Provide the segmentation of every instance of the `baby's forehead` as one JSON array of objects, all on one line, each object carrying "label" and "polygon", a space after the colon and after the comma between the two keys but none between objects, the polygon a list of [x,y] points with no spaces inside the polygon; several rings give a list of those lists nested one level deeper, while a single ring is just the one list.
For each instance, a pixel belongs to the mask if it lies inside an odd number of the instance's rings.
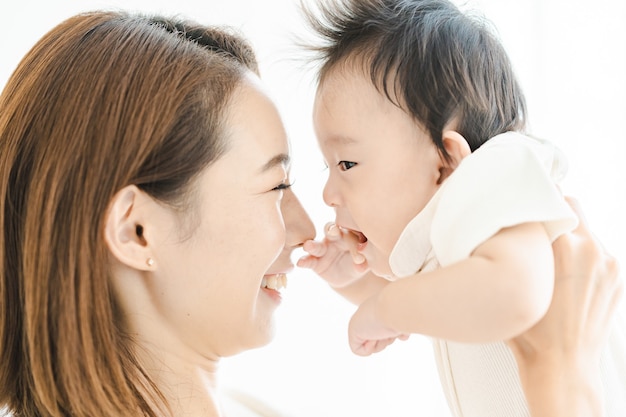
[{"label": "baby's forehead", "polygon": [[[316,99],[335,100],[345,98],[361,101],[366,100],[371,103],[382,105],[386,102],[394,102],[384,91],[382,85],[377,85],[372,79],[363,69],[351,67],[344,67],[340,66],[329,72],[319,81],[316,92]],[[390,92],[395,95],[393,91]]]},{"label": "baby's forehead", "polygon": [[320,86],[326,83],[328,80],[357,77],[369,80],[373,85],[372,58],[366,54],[353,52],[336,58],[331,62],[327,62],[320,70],[318,78]]}]

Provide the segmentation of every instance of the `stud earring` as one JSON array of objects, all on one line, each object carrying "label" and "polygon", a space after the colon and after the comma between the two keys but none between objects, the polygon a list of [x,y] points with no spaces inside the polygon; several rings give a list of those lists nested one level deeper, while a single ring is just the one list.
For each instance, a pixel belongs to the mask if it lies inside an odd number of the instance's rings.
[{"label": "stud earring", "polygon": [[147,266],[152,267],[154,265],[155,261],[154,262],[153,258],[149,257],[146,261]]}]

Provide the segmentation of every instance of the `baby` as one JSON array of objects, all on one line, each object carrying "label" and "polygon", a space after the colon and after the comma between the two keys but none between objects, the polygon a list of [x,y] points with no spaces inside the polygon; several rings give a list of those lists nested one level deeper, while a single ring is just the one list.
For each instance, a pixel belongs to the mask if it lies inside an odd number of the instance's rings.
[{"label": "baby", "polygon": [[[441,379],[451,410],[459,417],[529,416],[512,355],[503,342],[530,328],[545,314],[552,297],[554,268],[551,243],[560,235],[573,229],[578,221],[556,186],[566,171],[563,156],[551,144],[525,135],[525,101],[503,47],[483,22],[465,15],[447,0],[351,0],[322,9],[322,17],[309,16],[314,28],[327,41],[316,49],[322,62],[314,110],[314,124],[319,145],[330,170],[323,198],[336,212],[336,222],[327,227],[323,242],[307,241],[303,247],[308,253],[298,264],[313,269],[341,294],[360,306],[349,323],[349,343],[355,354],[368,355],[413,332],[432,336]],[[623,333],[614,335],[605,358],[604,381],[607,394],[607,417],[624,416],[626,384],[625,339]]]}]

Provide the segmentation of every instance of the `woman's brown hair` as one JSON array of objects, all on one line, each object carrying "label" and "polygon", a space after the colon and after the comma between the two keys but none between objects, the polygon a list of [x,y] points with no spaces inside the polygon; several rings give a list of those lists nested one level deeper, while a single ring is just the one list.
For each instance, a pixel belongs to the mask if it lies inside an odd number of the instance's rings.
[{"label": "woman's brown hair", "polygon": [[0,404],[17,416],[100,416],[163,415],[168,407],[135,358],[132,338],[126,334],[112,294],[107,249],[103,235],[103,224],[109,202],[120,189],[132,183],[166,204],[182,209],[194,177],[227,149],[222,125],[229,97],[246,70],[258,71],[254,54],[246,42],[230,32],[183,21],[115,12],[92,12],[70,18],[45,35],[23,59],[0,95]]}]

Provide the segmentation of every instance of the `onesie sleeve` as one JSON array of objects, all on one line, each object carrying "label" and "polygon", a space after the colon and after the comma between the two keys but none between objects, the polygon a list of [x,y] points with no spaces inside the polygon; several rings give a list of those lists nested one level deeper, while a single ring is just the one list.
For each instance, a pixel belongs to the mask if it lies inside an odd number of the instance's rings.
[{"label": "onesie sleeve", "polygon": [[532,139],[519,135],[511,140],[501,141],[494,138],[463,160],[442,186],[440,198],[430,231],[433,250],[441,265],[445,266],[469,257],[473,250],[503,228],[530,222],[542,222],[551,241],[576,227],[578,218],[564,199],[553,178],[555,168],[560,162],[546,145],[540,144],[530,146]]}]

